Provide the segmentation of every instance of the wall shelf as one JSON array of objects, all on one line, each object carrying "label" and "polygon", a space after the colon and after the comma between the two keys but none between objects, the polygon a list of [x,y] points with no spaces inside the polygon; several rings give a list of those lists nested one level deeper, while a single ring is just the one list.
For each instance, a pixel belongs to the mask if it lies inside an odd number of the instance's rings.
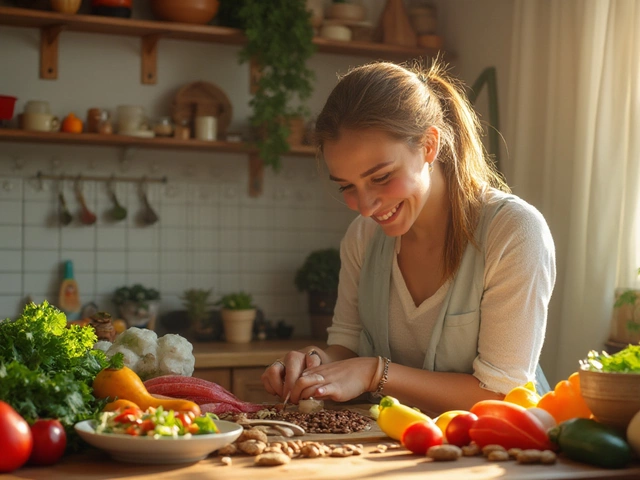
[{"label": "wall shelf", "polygon": [[[40,10],[0,6],[0,25],[20,27],[37,28],[41,29],[41,79],[57,79],[58,37],[64,31],[133,36],[141,38],[141,82],[147,84],[155,84],[157,80],[157,43],[159,39],[166,38],[234,45],[245,45],[246,39],[241,30],[232,28],[208,25],[194,25],[150,20],[130,19],[78,14],[72,15]],[[356,41],[344,42],[315,37],[313,41],[320,53],[362,56],[390,60],[402,60],[422,56],[431,57],[437,55],[438,50],[415,47],[407,47],[380,43]]]}]

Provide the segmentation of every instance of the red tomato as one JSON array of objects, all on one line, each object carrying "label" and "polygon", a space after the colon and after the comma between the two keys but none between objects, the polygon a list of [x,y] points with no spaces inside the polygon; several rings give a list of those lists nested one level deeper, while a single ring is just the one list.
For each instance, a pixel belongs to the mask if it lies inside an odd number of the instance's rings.
[{"label": "red tomato", "polygon": [[449,444],[455,445],[459,447],[469,445],[471,439],[469,431],[478,419],[476,415],[472,413],[464,413],[456,416],[450,421],[446,428],[445,435]]},{"label": "red tomato", "polygon": [[192,417],[188,414],[192,412],[180,412],[175,414],[176,419],[181,421],[183,426],[185,428],[192,424]]},{"label": "red tomato", "polygon": [[2,446],[0,457],[0,472],[10,472],[24,465],[28,460],[33,448],[33,438],[28,423],[6,402],[0,401],[0,445]]},{"label": "red tomato", "polygon": [[425,455],[427,450],[432,446],[443,444],[443,435],[441,430],[431,421],[419,422],[410,424],[404,431],[401,438],[402,445],[414,453],[420,455]]},{"label": "red tomato", "polygon": [[40,465],[51,465],[57,463],[64,454],[66,449],[67,439],[66,433],[63,426],[59,420],[53,419],[39,419],[31,426],[31,430],[33,437],[33,450],[29,459],[29,464]]}]

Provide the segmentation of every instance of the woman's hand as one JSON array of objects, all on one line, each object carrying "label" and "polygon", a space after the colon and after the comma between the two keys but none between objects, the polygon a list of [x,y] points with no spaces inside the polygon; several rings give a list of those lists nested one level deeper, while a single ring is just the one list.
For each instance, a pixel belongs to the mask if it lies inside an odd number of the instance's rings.
[{"label": "woman's hand", "polygon": [[[292,351],[286,354],[283,359],[278,359],[267,368],[261,377],[265,390],[270,394],[279,396],[283,401],[290,393],[292,397],[292,389],[305,370],[316,367],[322,364],[323,360],[327,361],[328,357],[324,351],[316,347],[307,347],[301,351]],[[297,397],[295,401],[291,398],[292,403],[297,403]]]},{"label": "woman's hand", "polygon": [[300,399],[305,399],[311,397],[318,399],[329,399],[340,402],[348,401],[370,390],[373,381],[378,372],[378,357],[357,357],[344,360],[307,368],[300,373],[291,391],[290,399],[292,403],[298,403]]}]

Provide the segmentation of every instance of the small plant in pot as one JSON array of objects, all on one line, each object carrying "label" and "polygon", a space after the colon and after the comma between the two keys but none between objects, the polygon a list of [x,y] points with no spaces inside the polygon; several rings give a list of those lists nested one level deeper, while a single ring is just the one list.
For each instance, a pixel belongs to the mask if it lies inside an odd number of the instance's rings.
[{"label": "small plant in pot", "polygon": [[319,340],[327,340],[327,329],[331,324],[337,296],[340,266],[340,253],[335,247],[311,252],[296,273],[295,284],[299,291],[308,291],[308,309],[310,317],[312,338]]},{"label": "small plant in pot", "polygon": [[218,328],[215,323],[212,313],[213,303],[208,300],[213,290],[197,289],[187,289],[181,297],[182,303],[186,309],[191,329],[196,339],[202,341],[214,340],[218,334]]},{"label": "small plant in pot", "polygon": [[132,286],[124,286],[116,289],[112,298],[113,303],[118,307],[121,316],[126,322],[128,327],[139,327],[143,328],[154,329],[159,307],[160,294],[159,291],[153,288],[147,288],[140,284],[135,284]]},{"label": "small plant in pot", "polygon": [[228,343],[248,343],[252,340],[253,326],[256,316],[256,308],[253,303],[252,295],[241,291],[224,295],[214,304],[221,307],[221,315],[224,329],[225,339]]},{"label": "small plant in pot", "polygon": [[[617,289],[615,293],[616,299],[614,305],[610,339],[621,344],[637,344],[640,340],[640,289]],[[640,267],[637,274],[640,276]]]}]

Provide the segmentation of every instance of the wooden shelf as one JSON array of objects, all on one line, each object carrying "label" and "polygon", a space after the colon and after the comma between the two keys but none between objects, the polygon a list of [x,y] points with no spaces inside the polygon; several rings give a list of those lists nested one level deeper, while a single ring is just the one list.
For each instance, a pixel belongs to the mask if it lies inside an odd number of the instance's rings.
[{"label": "wooden shelf", "polygon": [[[37,143],[83,145],[115,147],[132,147],[156,149],[199,150],[242,154],[255,153],[256,149],[244,143],[220,141],[204,141],[193,139],[184,140],[167,137],[146,138],[114,134],[110,135],[90,133],[41,132],[27,131],[19,129],[0,129],[0,142]],[[303,145],[292,147],[287,156],[315,156],[314,147]]]},{"label": "wooden shelf", "polygon": [[[46,29],[60,26],[63,30],[116,35],[124,35],[141,37],[158,36],[162,38],[180,39],[234,45],[245,45],[246,39],[241,30],[225,27],[206,25],[194,25],[148,20],[128,19],[91,15],[70,15],[47,11],[9,7],[0,7],[0,25]],[[406,47],[379,43],[356,41],[344,42],[315,37],[313,41],[321,53],[341,54],[390,59],[406,59],[421,56],[436,56],[438,50],[415,47]]]}]

